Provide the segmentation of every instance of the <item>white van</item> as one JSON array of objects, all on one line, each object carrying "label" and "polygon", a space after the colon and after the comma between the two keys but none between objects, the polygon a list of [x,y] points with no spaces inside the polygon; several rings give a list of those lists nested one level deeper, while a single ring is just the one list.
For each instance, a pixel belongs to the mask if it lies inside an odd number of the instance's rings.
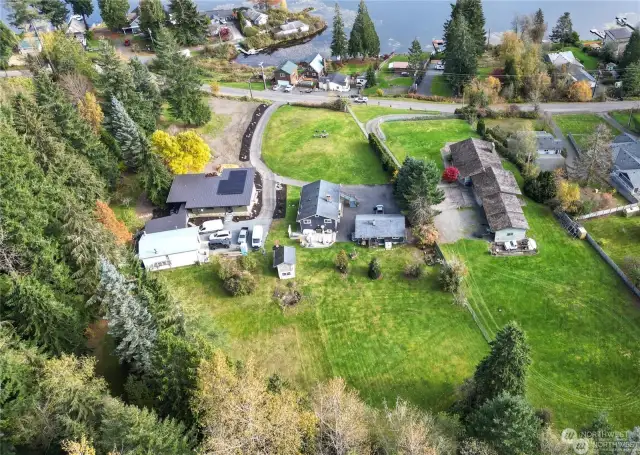
[{"label": "white van", "polygon": [[219,219],[214,219],[216,220],[211,220],[203,222],[199,229],[199,233],[203,234],[208,233],[213,233],[219,231],[223,229],[223,221]]},{"label": "white van", "polygon": [[262,247],[263,243],[263,228],[261,225],[258,225],[254,226],[252,234],[251,243],[252,248],[256,249]]}]

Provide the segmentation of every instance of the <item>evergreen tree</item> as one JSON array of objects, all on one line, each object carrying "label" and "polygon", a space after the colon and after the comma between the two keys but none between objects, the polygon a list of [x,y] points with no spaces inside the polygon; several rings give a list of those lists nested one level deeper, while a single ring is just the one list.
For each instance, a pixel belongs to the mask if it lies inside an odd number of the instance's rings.
[{"label": "evergreen tree", "polygon": [[376,72],[372,64],[367,68],[366,77],[366,86],[370,88],[374,86],[378,83],[377,82]]},{"label": "evergreen tree", "polygon": [[[138,58],[134,57],[128,62],[131,69],[133,81],[136,93],[140,94],[142,98],[151,107],[150,112],[154,120],[160,115],[163,102],[159,88],[147,66],[141,62]],[[155,120],[153,124],[155,127]]]},{"label": "evergreen tree", "polygon": [[365,49],[363,40],[364,34],[364,8],[366,8],[363,0],[361,0],[359,6],[358,11],[351,30],[348,45],[348,54],[352,57],[365,56]]},{"label": "evergreen tree", "polygon": [[158,31],[166,21],[166,13],[160,0],[143,0],[140,2],[139,9],[140,27],[143,33],[151,34],[152,39],[155,39]]},{"label": "evergreen tree", "polygon": [[145,158],[148,150],[148,144],[144,136],[136,124],[131,118],[122,104],[117,98],[113,97],[111,103],[109,124],[111,131],[117,142],[122,152],[122,157],[125,163],[129,168],[134,170],[139,168]]},{"label": "evergreen tree", "polygon": [[547,29],[547,25],[545,21],[543,12],[540,7],[534,15],[531,28],[529,30],[529,35],[533,43],[541,43],[544,38]]},{"label": "evergreen tree", "polygon": [[456,93],[460,93],[465,84],[474,77],[477,71],[477,42],[475,42],[470,30],[466,19],[463,14],[457,14],[453,19],[449,27],[449,31],[446,44],[447,48],[447,57],[445,63],[445,71],[448,80]]},{"label": "evergreen tree", "polygon": [[66,0],[71,4],[72,8],[73,14],[82,16],[84,23],[88,31],[89,27],[87,21],[87,17],[93,14],[94,9],[92,0]]},{"label": "evergreen tree", "polygon": [[12,291],[7,298],[6,305],[0,305],[0,319],[9,321],[21,337],[26,340],[35,342],[38,347],[54,355],[72,351],[82,344],[83,330],[84,326],[72,308],[61,302],[56,298],[52,290],[32,277],[28,277],[14,279]]},{"label": "evergreen tree", "polygon": [[476,369],[473,379],[474,390],[470,398],[469,404],[471,408],[475,409],[504,392],[514,396],[525,395],[526,389],[526,376],[528,368],[531,363],[530,352],[524,332],[514,321],[504,327],[496,334],[496,338],[490,342],[491,351],[480,363]]},{"label": "evergreen tree", "polygon": [[15,49],[18,44],[18,40],[16,35],[10,28],[6,26],[4,22],[0,21],[0,69],[5,70],[7,69],[9,64],[9,60],[13,54],[13,50]]},{"label": "evergreen tree", "polygon": [[148,198],[153,204],[160,207],[164,207],[172,182],[172,177],[165,165],[157,155],[150,153],[147,157],[142,175],[142,184]]},{"label": "evergreen tree", "polygon": [[430,160],[422,160],[410,157],[407,157],[398,173],[394,188],[394,194],[401,207],[408,210],[411,200],[418,196],[426,197],[432,206],[439,203],[443,200],[444,196],[443,192],[437,186],[441,179],[441,172],[434,161]]},{"label": "evergreen tree", "polygon": [[550,36],[550,40],[555,43],[562,43],[564,44],[571,43],[573,39],[572,35],[573,35],[572,21],[569,12],[565,12],[558,20],[556,26],[552,30]]},{"label": "evergreen tree", "polygon": [[33,4],[40,14],[50,21],[53,26],[57,29],[59,29],[67,23],[68,11],[66,5],[59,0],[36,0]]},{"label": "evergreen tree", "polygon": [[423,58],[423,52],[420,43],[416,37],[412,42],[411,46],[409,49],[409,53],[408,58],[409,66],[413,71],[417,71],[420,69]]},{"label": "evergreen tree", "polygon": [[640,96],[640,62],[636,62],[628,65],[623,74],[622,79],[622,91],[625,96],[634,97]]},{"label": "evergreen tree", "polygon": [[145,372],[151,371],[152,362],[151,357],[156,341],[156,327],[152,317],[140,301],[132,295],[130,287],[116,267],[103,257],[100,263],[100,282],[94,296],[88,301],[92,305],[98,305],[104,309],[109,326],[109,334],[113,336],[117,344],[115,351],[121,362],[126,362],[132,365],[135,370]]},{"label": "evergreen tree", "polygon": [[127,15],[130,7],[128,0],[98,0],[98,4],[100,9],[100,14],[107,27],[112,30],[119,31],[124,27],[128,25]]},{"label": "evergreen tree", "polygon": [[632,32],[629,42],[625,48],[620,60],[619,66],[623,69],[629,66],[630,64],[640,62],[640,30],[636,29]]},{"label": "evergreen tree", "polygon": [[336,2],[335,6],[333,22],[333,32],[331,46],[331,55],[345,59],[348,53],[348,44],[339,5]]},{"label": "evergreen tree", "polygon": [[187,46],[191,46],[203,43],[206,39],[208,28],[208,21],[205,15],[200,13],[195,3],[191,0],[171,0],[169,4],[169,12],[175,22],[174,27],[174,32],[176,40],[180,45]]},{"label": "evergreen tree", "polygon": [[488,401],[472,415],[468,427],[469,433],[473,436],[490,444],[499,454],[508,455],[518,455],[528,453],[535,453],[541,428],[541,421],[535,414],[534,410],[523,396],[512,396],[506,392]]},{"label": "evergreen tree", "polygon": [[373,22],[369,15],[367,7],[364,4],[364,0],[361,0],[363,7],[364,18],[363,23],[363,35],[362,39],[365,55],[369,57],[378,57],[380,53],[380,41]]},{"label": "evergreen tree", "polygon": [[[463,16],[465,20],[468,32],[471,36],[470,40],[474,43],[470,48],[477,59],[484,51],[486,41],[484,28],[485,22],[481,0],[457,0],[455,4],[451,5],[452,9],[451,18],[446,21],[444,27],[444,40],[448,49],[452,49],[449,43],[456,31],[456,26],[453,25],[456,18]],[[454,44],[453,49],[458,51]]]}]

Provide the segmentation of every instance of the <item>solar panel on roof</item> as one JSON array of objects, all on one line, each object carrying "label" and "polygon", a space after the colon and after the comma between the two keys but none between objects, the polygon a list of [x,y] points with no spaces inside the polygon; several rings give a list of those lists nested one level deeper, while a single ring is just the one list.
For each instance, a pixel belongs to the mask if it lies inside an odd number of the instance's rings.
[{"label": "solar panel on roof", "polygon": [[218,188],[217,195],[227,195],[242,194],[244,190],[245,183],[247,176],[247,170],[234,170],[229,172],[228,179],[220,181]]}]

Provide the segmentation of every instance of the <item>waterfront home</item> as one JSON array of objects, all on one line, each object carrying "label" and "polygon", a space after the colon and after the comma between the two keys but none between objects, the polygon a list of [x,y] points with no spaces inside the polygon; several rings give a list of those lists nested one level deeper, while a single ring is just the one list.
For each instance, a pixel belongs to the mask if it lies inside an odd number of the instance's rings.
[{"label": "waterfront home", "polygon": [[294,21],[292,22],[286,23],[280,26],[278,31],[274,34],[276,38],[284,38],[290,35],[293,35],[299,33],[305,33],[309,31],[309,26],[305,23],[301,21]]},{"label": "waterfront home", "polygon": [[72,36],[79,42],[84,46],[86,46],[86,39],[85,35],[87,31],[87,28],[83,19],[81,15],[73,15],[69,20],[65,34],[68,36]]},{"label": "waterfront home", "polygon": [[329,91],[333,91],[348,92],[350,89],[350,76],[339,73],[333,73],[319,79],[319,88]]},{"label": "waterfront home", "polygon": [[311,80],[318,81],[320,77],[324,76],[325,72],[325,65],[324,58],[320,54],[316,54],[312,59],[308,59],[299,63],[298,65],[300,74],[302,78]]},{"label": "waterfront home", "polygon": [[137,34],[141,32],[138,13],[138,8],[127,15],[127,25],[121,28],[124,34]]},{"label": "waterfront home", "polygon": [[290,61],[286,61],[286,62],[276,69],[274,73],[274,77],[277,85],[284,86],[293,85],[293,86],[297,85],[299,77],[298,70],[298,65]]},{"label": "waterfront home", "polygon": [[268,17],[267,15],[256,10],[251,8],[244,11],[243,12],[244,17],[248,19],[252,24],[257,26],[266,25],[268,21]]},{"label": "waterfront home", "polygon": [[624,51],[630,39],[632,31],[629,27],[623,27],[621,28],[608,29],[604,31],[605,35],[603,41],[603,45],[607,45],[609,43],[614,43],[614,51],[616,55],[620,56]]}]

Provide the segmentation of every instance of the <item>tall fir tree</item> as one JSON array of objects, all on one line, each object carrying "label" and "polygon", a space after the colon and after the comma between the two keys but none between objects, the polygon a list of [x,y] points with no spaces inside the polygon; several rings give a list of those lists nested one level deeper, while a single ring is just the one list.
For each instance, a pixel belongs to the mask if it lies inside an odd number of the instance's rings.
[{"label": "tall fir tree", "polygon": [[208,21],[205,15],[200,13],[195,3],[191,0],[171,0],[169,4],[169,13],[172,15],[172,19],[175,23],[173,29],[177,41],[180,45],[187,46],[191,46],[203,43],[206,39],[208,27]]},{"label": "tall fir tree", "polygon": [[380,51],[380,42],[373,22],[370,17],[364,0],[360,0],[357,14],[350,35],[348,46],[348,51],[349,55],[355,57],[359,56],[366,57],[377,57]]},{"label": "tall fir tree", "polygon": [[557,43],[570,43],[572,39],[573,30],[571,17],[569,12],[565,12],[558,20],[551,33],[549,37],[552,42]]},{"label": "tall fir tree", "polygon": [[119,31],[124,27],[128,25],[127,15],[130,7],[128,0],[98,0],[98,5],[100,9],[100,14],[107,27],[112,30]]},{"label": "tall fir tree", "polygon": [[33,3],[33,5],[38,11],[40,15],[46,17],[56,29],[60,29],[67,24],[68,12],[66,5],[59,0],[39,0]]},{"label": "tall fir tree", "polygon": [[635,29],[632,33],[628,43],[620,59],[619,67],[623,69],[629,66],[630,64],[640,62],[640,30]]},{"label": "tall fir tree", "polygon": [[630,64],[625,70],[622,77],[622,91],[625,96],[634,97],[640,96],[640,62],[636,62]]},{"label": "tall fir tree", "polygon": [[87,16],[92,16],[94,9],[92,0],[68,0],[72,7],[73,15],[81,15],[87,29],[88,31],[89,27],[87,21]]},{"label": "tall fir tree", "polygon": [[[485,20],[481,0],[457,0],[455,4],[451,5],[452,10],[450,19],[445,22],[444,29],[444,40],[447,44],[451,39],[451,36],[455,31],[452,26],[455,19],[460,15],[464,16],[468,31],[475,45],[473,48],[475,56],[479,57],[484,51],[486,41],[485,34]],[[446,48],[451,48],[448,44]]]},{"label": "tall fir tree", "polygon": [[416,37],[412,42],[411,46],[409,50],[408,58],[409,66],[413,71],[419,70],[423,59],[423,52],[420,43]]},{"label": "tall fir tree", "polygon": [[144,160],[148,150],[148,144],[145,137],[136,124],[131,118],[122,104],[117,98],[112,97],[109,118],[109,127],[122,152],[122,158],[125,163],[130,169],[134,170],[138,169]]},{"label": "tall fir tree", "polygon": [[17,36],[4,22],[0,21],[0,69],[5,70],[7,69],[9,64],[9,60],[13,54],[14,49],[17,47],[19,42]]},{"label": "tall fir tree", "polygon": [[152,203],[159,207],[164,207],[173,179],[170,173],[162,161],[157,155],[150,153],[147,157],[141,178],[143,186],[147,196]]},{"label": "tall fir tree", "polygon": [[380,53],[380,41],[374,24],[368,12],[368,10],[364,4],[364,0],[362,0],[364,7],[364,16],[363,39],[363,44],[366,56],[371,57],[378,57]]},{"label": "tall fir tree", "polygon": [[[158,85],[153,78],[147,66],[141,62],[138,58],[134,57],[128,62],[132,72],[133,83],[135,90],[150,107],[150,113],[154,119],[160,115],[163,102]],[[153,122],[154,126],[156,122]]]},{"label": "tall fir tree", "polygon": [[547,29],[547,25],[544,18],[544,14],[541,8],[539,8],[534,15],[531,27],[529,31],[529,35],[533,43],[541,43],[543,40]]},{"label": "tall fir tree", "polygon": [[95,294],[89,301],[90,305],[99,306],[104,310],[109,327],[109,333],[116,341],[115,352],[121,361],[129,363],[136,371],[145,372],[151,372],[152,356],[157,336],[156,327],[152,317],[148,311],[137,298],[132,295],[130,287],[123,276],[112,263],[102,257],[100,265],[100,282]]},{"label": "tall fir tree", "polygon": [[331,52],[333,56],[339,57],[342,59],[346,58],[348,51],[348,42],[344,28],[344,24],[338,3],[336,3],[334,9],[333,28],[333,32],[331,46]]},{"label": "tall fir tree", "polygon": [[141,0],[139,7],[140,27],[142,32],[151,35],[152,39],[155,39],[158,31],[166,21],[167,16],[163,6],[160,0]]},{"label": "tall fir tree", "polygon": [[445,62],[445,73],[450,84],[456,93],[461,93],[463,86],[474,77],[477,71],[477,43],[474,38],[469,29],[467,21],[463,14],[456,14],[449,26],[447,41],[446,45],[447,49],[447,58]]}]

